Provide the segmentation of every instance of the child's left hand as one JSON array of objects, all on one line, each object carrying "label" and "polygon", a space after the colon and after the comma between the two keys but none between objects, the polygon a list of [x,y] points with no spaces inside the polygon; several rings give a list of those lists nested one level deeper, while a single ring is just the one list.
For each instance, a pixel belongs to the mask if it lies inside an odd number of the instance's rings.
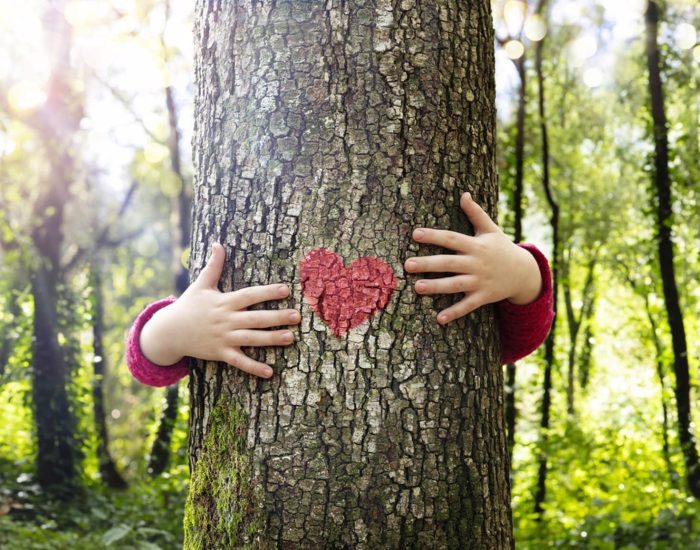
[{"label": "child's left hand", "polygon": [[532,254],[511,241],[480,206],[474,202],[469,193],[463,193],[460,202],[460,206],[475,228],[476,236],[471,236],[452,231],[424,228],[414,229],[413,238],[421,244],[434,244],[454,251],[457,253],[409,258],[405,263],[405,270],[410,273],[438,272],[456,274],[448,277],[418,280],[415,285],[416,292],[420,295],[466,293],[462,299],[438,314],[437,321],[443,325],[468,314],[483,305],[507,299],[512,303],[522,305],[533,302],[541,292],[542,279],[537,262]]}]

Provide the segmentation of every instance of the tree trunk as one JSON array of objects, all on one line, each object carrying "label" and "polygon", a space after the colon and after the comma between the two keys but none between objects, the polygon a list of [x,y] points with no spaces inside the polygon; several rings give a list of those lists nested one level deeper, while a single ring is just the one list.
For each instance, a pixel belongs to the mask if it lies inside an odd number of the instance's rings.
[{"label": "tree trunk", "polygon": [[[179,192],[173,196],[171,203],[171,227],[173,239],[176,244],[173,256],[173,265],[175,289],[178,296],[182,294],[188,286],[188,274],[182,263],[182,253],[189,246],[191,198],[187,191],[188,187],[182,168],[180,149],[180,132],[178,126],[178,118],[172,86],[166,86],[165,91],[166,109],[168,114],[169,136],[168,142],[171,170],[179,185]],[[153,477],[160,475],[166,470],[170,455],[170,446],[178,410],[179,394],[179,384],[173,384],[167,388],[165,392],[164,407],[159,418],[158,428],[149,455],[148,472]],[[169,16],[170,3],[165,1],[166,21]],[[163,41],[163,49],[167,48]]]},{"label": "tree trunk", "polygon": [[668,141],[662,84],[660,70],[660,57],[657,39],[659,15],[659,9],[656,2],[649,0],[645,16],[646,26],[646,47],[655,151],[654,160],[654,184],[656,188],[657,239],[660,267],[667,317],[671,334],[674,357],[674,370],[676,379],[675,392],[678,416],[679,438],[686,466],[688,489],[693,496],[700,499],[700,468],[698,462],[698,455],[692,428],[690,393],[691,386],[685,329],[675,277],[673,244],[671,235],[672,225],[672,208],[671,187],[668,165]]},{"label": "tree trunk", "polygon": [[59,489],[64,486],[69,486],[76,476],[75,443],[73,439],[73,418],[66,389],[68,366],[58,339],[57,306],[62,273],[60,261],[62,248],[64,208],[68,200],[74,171],[73,145],[72,140],[80,119],[79,106],[70,88],[70,28],[63,15],[63,2],[58,1],[48,4],[43,20],[48,49],[52,59],[52,71],[47,84],[48,91],[46,104],[33,120],[34,127],[41,135],[49,167],[42,193],[33,206],[32,242],[35,257],[29,272],[34,303],[32,353],[32,393],[37,431],[37,478],[42,487]]},{"label": "tree trunk", "polygon": [[[548,436],[550,421],[551,393],[552,385],[552,372],[555,360],[554,347],[556,331],[558,295],[559,243],[559,208],[552,191],[549,175],[549,146],[547,128],[547,120],[545,114],[545,80],[542,65],[542,57],[544,43],[544,39],[537,43],[536,50],[536,68],[538,83],[538,106],[540,122],[542,146],[542,180],[543,186],[551,212],[550,222],[552,230],[552,269],[553,309],[555,314],[550,331],[545,342],[545,363],[543,381],[543,395],[541,407],[540,438],[540,447],[538,461],[538,473],[534,504],[534,509],[538,519],[542,517],[544,510],[543,506],[546,498],[546,481],[548,469]],[[540,0],[536,10],[538,14],[546,13],[546,0]]]},{"label": "tree trunk", "polygon": [[569,243],[565,248],[566,252],[562,256],[562,284],[569,336],[567,375],[567,414],[571,420],[575,415],[575,393],[576,367],[580,330],[589,317],[592,311],[594,298],[594,274],[599,247],[592,247],[586,271],[586,277],[581,294],[581,307],[576,311],[572,294],[573,283],[572,270],[573,243]]},{"label": "tree trunk", "polygon": [[42,487],[61,491],[62,486],[69,486],[76,476],[75,442],[73,436],[74,423],[66,388],[68,369],[62,350],[58,342],[56,310],[57,298],[56,282],[51,271],[39,265],[30,275],[34,305],[32,352],[32,395],[37,436],[37,479]]},{"label": "tree trunk", "polygon": [[97,439],[97,453],[100,477],[106,486],[117,489],[123,489],[127,487],[127,483],[117,469],[109,450],[109,440],[105,413],[104,398],[104,380],[106,372],[105,363],[105,352],[103,343],[104,333],[104,310],[101,265],[98,257],[93,257],[89,264],[91,280],[92,298],[93,352],[94,350],[92,391],[93,395],[93,413]]},{"label": "tree trunk", "polygon": [[1,383],[9,362],[13,355],[16,343],[23,337],[21,331],[25,324],[23,321],[23,314],[20,306],[21,286],[20,277],[11,272],[12,281],[9,285],[10,291],[5,294],[5,310],[8,317],[7,323],[2,326],[2,332],[0,336],[0,385]]},{"label": "tree trunk", "polygon": [[662,412],[662,453],[667,469],[671,486],[675,488],[680,477],[673,467],[671,459],[670,446],[668,428],[668,408],[666,400],[666,390],[663,346],[649,301],[648,293],[644,291],[643,296],[645,304],[645,309],[650,326],[650,330],[655,349],[655,355],[656,371],[660,386],[660,397]]},{"label": "tree trunk", "polygon": [[579,384],[583,392],[588,386],[593,366],[593,346],[595,335],[594,328],[595,312],[595,308],[597,297],[597,290],[594,282],[591,292],[590,306],[587,312],[582,347],[580,355],[578,375]]},{"label": "tree trunk", "polygon": [[[222,292],[270,282],[289,282],[293,293],[284,305],[301,309],[302,319],[295,346],[254,352],[275,366],[273,379],[259,380],[225,365],[195,361],[191,378],[190,453],[192,476],[185,516],[185,548],[225,548],[248,544],[256,548],[349,547],[360,548],[508,548],[513,545],[499,341],[494,308],[489,305],[444,328],[435,322],[436,312],[454,301],[452,297],[422,298],[413,292],[414,277],[403,276],[403,262],[419,250],[410,237],[415,226],[437,226],[474,234],[459,207],[460,194],[468,189],[492,216],[496,214],[494,39],[489,1],[416,0],[360,2],[200,2],[196,11],[195,189],[190,278],[197,277],[215,240],[225,244],[228,259],[220,283]],[[337,338],[302,297],[299,264],[309,252],[321,247],[339,254],[347,266],[365,256],[377,256],[392,268],[397,285],[384,310]]]}]

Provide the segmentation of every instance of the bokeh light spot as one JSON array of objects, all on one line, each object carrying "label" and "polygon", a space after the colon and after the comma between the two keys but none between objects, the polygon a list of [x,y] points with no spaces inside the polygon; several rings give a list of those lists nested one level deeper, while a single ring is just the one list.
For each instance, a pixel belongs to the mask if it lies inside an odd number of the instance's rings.
[{"label": "bokeh light spot", "polygon": [[524,53],[524,47],[522,43],[518,40],[510,40],[505,44],[504,49],[509,58],[513,59],[517,59],[521,57]]}]

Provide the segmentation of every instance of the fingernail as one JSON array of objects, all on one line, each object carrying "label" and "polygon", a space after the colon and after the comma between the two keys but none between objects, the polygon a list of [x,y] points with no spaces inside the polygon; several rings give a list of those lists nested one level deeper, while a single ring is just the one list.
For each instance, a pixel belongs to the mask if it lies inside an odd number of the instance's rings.
[{"label": "fingernail", "polygon": [[289,314],[289,319],[294,322],[298,322],[300,320],[300,316],[299,312],[295,311],[294,311]]},{"label": "fingernail", "polygon": [[408,260],[406,263],[406,269],[410,271],[411,270],[415,269],[417,264],[416,263],[414,260]]},{"label": "fingernail", "polygon": [[426,286],[426,284],[425,283],[421,281],[422,282],[417,282],[415,286],[416,290],[416,291],[421,292],[425,290]]},{"label": "fingernail", "polygon": [[283,335],[283,340],[286,342],[290,343],[293,341],[294,337],[294,336],[292,332],[288,332]]},{"label": "fingernail", "polygon": [[447,320],[447,315],[443,314],[439,314],[441,315],[438,315],[437,320],[439,323],[445,323]]},{"label": "fingernail", "polygon": [[278,287],[278,291],[282,293],[286,293],[288,291],[288,287],[285,285],[281,285]]},{"label": "fingernail", "polygon": [[420,230],[416,230],[414,233],[414,239],[419,239],[423,238],[425,234],[424,231]]},{"label": "fingernail", "polygon": [[273,373],[273,371],[270,367],[263,369],[263,374],[267,377],[271,377]]},{"label": "fingernail", "polygon": [[464,195],[467,199],[471,199],[471,194],[469,192],[465,192]]}]

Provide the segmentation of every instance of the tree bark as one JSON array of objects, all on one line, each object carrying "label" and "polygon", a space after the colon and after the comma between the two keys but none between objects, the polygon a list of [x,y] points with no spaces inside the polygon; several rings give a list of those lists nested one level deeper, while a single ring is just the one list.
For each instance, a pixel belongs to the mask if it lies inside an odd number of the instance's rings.
[{"label": "tree bark", "polygon": [[700,470],[695,439],[691,428],[692,424],[690,397],[691,386],[685,329],[675,277],[672,235],[672,208],[671,185],[668,166],[668,141],[660,67],[660,56],[657,39],[659,16],[659,8],[656,2],[649,0],[645,14],[646,30],[646,48],[654,143],[655,148],[653,181],[656,189],[657,239],[660,268],[668,323],[671,333],[674,358],[673,362],[676,381],[675,392],[678,417],[679,439],[686,467],[686,478],[689,491],[695,498],[700,498]]},{"label": "tree bark", "polygon": [[[185,516],[185,548],[255,547],[442,548],[509,548],[513,545],[499,341],[494,308],[489,305],[443,328],[435,322],[436,312],[454,301],[451,297],[426,298],[415,295],[412,277],[403,276],[403,261],[419,251],[410,237],[415,226],[439,227],[474,234],[459,207],[460,194],[468,189],[493,217],[496,213],[494,39],[489,1],[417,0],[358,2],[207,2],[199,0],[196,11],[195,185],[190,280],[198,275],[215,240],[227,247],[227,262],[219,285],[223,292],[271,282],[289,282],[293,292],[287,302],[270,306],[300,308],[303,317],[294,347],[257,351],[253,355],[275,365],[271,380],[257,379],[224,365],[194,360],[191,378],[190,456],[192,476]],[[377,256],[391,266],[398,284],[385,310],[337,338],[302,298],[298,266],[307,252],[323,247],[340,255],[347,265],[363,256]],[[422,248],[420,254],[436,253],[438,249]]]}]

